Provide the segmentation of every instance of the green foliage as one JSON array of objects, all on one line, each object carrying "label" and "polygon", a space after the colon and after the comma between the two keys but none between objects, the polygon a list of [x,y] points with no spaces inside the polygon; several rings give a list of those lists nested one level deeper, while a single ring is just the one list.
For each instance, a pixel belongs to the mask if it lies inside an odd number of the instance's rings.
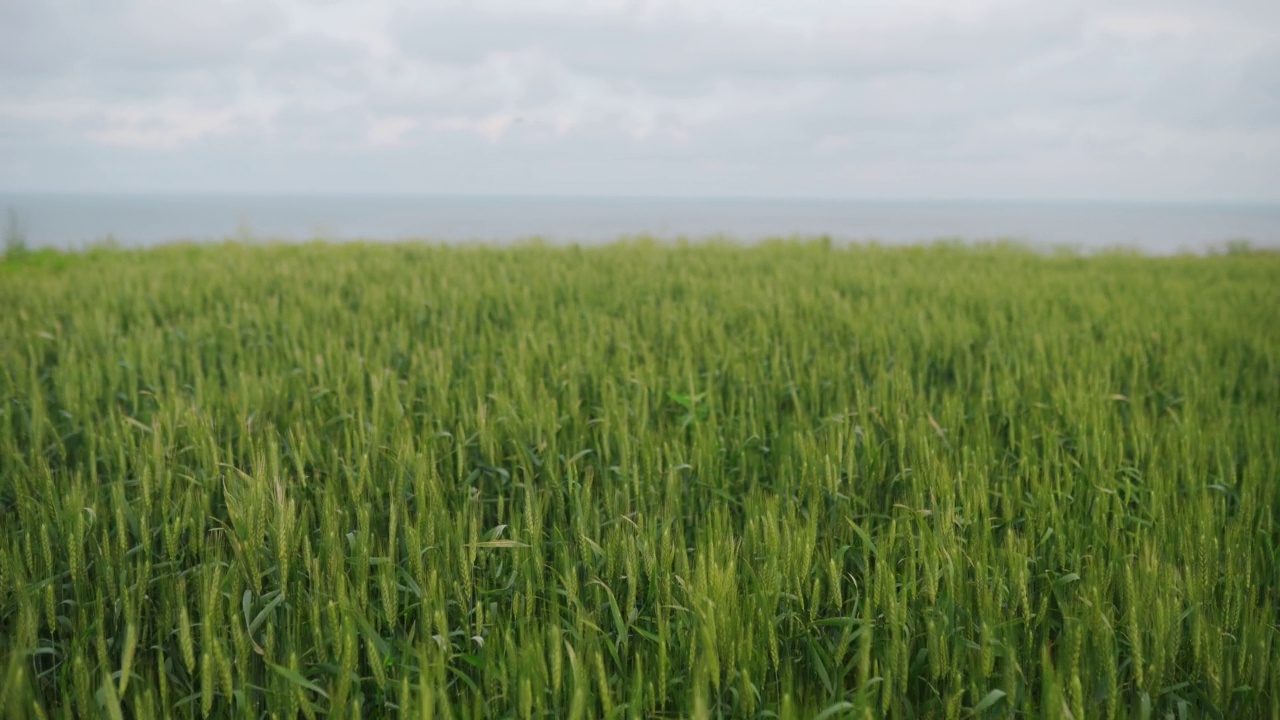
[{"label": "green foliage", "polygon": [[830,243],[666,246],[643,242],[596,248],[453,248],[422,245],[190,246],[46,256],[0,274],[0,709],[5,718],[132,717],[652,717],[993,718],[1259,717],[1280,713],[1280,498],[1280,326],[1280,255],[1040,257],[1013,247],[833,248]]}]

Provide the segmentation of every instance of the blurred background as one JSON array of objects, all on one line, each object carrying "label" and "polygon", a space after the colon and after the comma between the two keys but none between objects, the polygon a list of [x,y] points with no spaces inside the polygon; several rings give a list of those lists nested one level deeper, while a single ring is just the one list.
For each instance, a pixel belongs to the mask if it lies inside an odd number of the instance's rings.
[{"label": "blurred background", "polygon": [[594,241],[643,232],[663,236],[830,234],[841,240],[1022,239],[1035,243],[1093,248],[1127,245],[1155,252],[1208,249],[1246,238],[1256,246],[1280,246],[1280,2],[928,0],[860,2],[785,0],[431,2],[267,0],[0,0],[0,208],[31,246],[77,247],[111,237],[126,246],[190,238],[403,238],[509,240],[536,235],[558,240]]}]

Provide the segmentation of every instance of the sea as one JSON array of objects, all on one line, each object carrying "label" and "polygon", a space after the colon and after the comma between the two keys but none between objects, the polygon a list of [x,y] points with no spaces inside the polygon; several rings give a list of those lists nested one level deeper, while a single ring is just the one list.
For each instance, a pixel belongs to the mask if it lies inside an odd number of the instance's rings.
[{"label": "sea", "polygon": [[1125,249],[1156,255],[1214,252],[1238,247],[1280,248],[1280,204],[1138,203],[1066,201],[932,201],[754,198],[585,197],[394,195],[211,195],[0,193],[0,213],[6,212],[5,237],[21,237],[29,248],[80,249],[107,242],[126,247],[144,247],[173,242],[350,240],[509,243],[538,239],[552,243],[592,244],[642,236],[663,240],[730,239],[750,244],[764,239],[826,236],[836,243],[924,244],[942,240],[968,242],[1015,241],[1038,248],[1090,252]]}]

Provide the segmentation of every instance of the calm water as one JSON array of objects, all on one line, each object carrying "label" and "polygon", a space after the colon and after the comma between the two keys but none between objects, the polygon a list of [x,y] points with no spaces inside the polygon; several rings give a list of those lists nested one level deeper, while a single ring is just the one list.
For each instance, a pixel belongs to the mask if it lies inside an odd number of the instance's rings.
[{"label": "calm water", "polygon": [[1203,251],[1236,239],[1249,239],[1255,247],[1280,247],[1280,205],[1136,204],[1020,202],[920,202],[823,200],[526,198],[414,196],[208,196],[0,194],[0,211],[14,211],[31,247],[77,248],[112,237],[123,246],[143,246],[179,240],[211,240],[227,238],[287,239],[412,239],[507,242],[537,236],[557,241],[600,242],[640,233],[665,238],[723,235],[747,241],[768,237],[827,234],[840,241],[877,241],[893,244],[926,242],[942,238],[973,240],[1018,239],[1039,246],[1070,246],[1088,250],[1126,245],[1152,253]]}]

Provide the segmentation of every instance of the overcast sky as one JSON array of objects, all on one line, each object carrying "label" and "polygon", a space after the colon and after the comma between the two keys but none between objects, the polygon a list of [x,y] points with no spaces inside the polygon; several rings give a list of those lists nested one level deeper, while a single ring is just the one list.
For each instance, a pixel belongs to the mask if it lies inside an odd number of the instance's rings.
[{"label": "overcast sky", "polygon": [[353,192],[805,196],[868,198],[1092,198],[1280,201],[1280,1],[1066,0],[750,0],[612,1],[529,0],[406,3],[389,0],[0,0],[0,191]]}]

